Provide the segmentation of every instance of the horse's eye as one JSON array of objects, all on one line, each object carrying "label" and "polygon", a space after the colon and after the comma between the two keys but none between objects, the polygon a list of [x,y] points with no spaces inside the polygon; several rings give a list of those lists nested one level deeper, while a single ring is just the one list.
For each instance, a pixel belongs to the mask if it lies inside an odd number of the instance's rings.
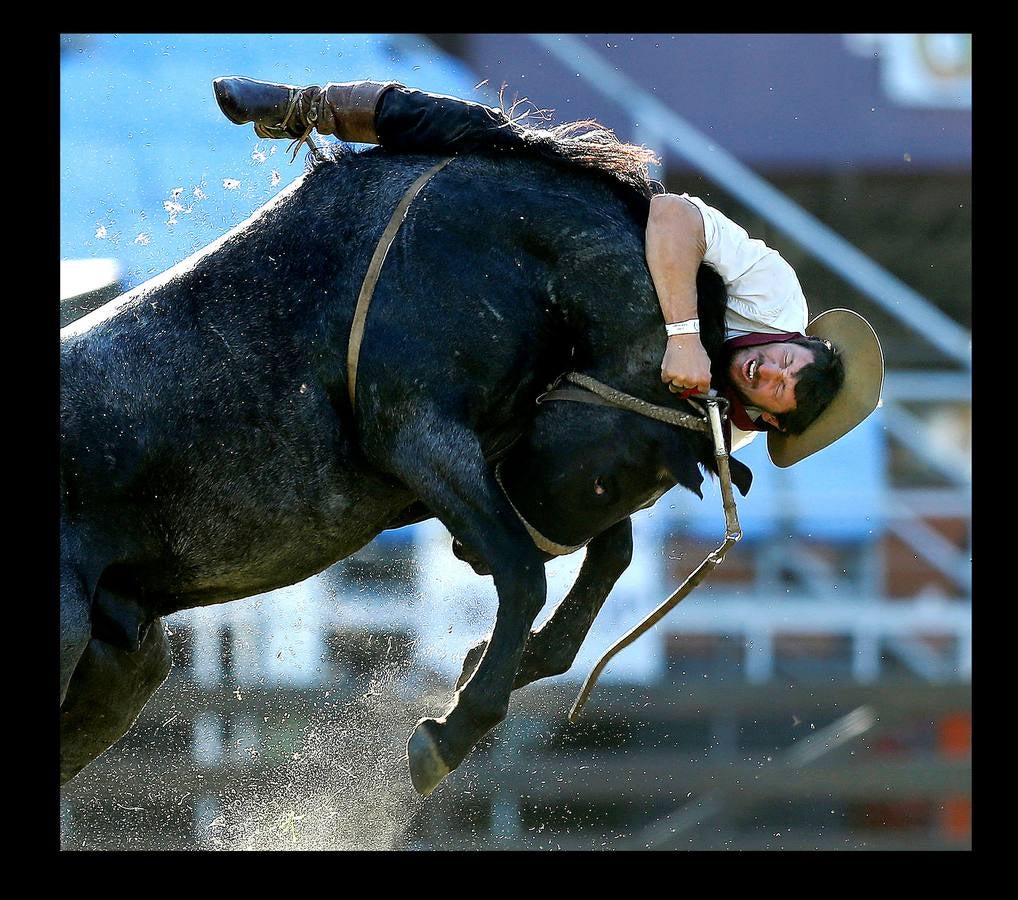
[{"label": "horse's eye", "polygon": [[605,493],[606,489],[605,485],[600,476],[597,476],[594,481],[594,493],[597,495],[601,495]]}]

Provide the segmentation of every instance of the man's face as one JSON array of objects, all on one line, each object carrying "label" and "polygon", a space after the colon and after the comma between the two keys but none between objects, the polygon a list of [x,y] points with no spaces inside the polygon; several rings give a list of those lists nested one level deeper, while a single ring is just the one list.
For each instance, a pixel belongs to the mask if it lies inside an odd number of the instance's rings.
[{"label": "man's face", "polygon": [[798,344],[784,342],[739,348],[735,351],[728,364],[728,376],[737,393],[746,405],[762,409],[762,419],[778,428],[777,414],[790,412],[796,408],[795,390],[800,370],[814,361],[813,352]]}]

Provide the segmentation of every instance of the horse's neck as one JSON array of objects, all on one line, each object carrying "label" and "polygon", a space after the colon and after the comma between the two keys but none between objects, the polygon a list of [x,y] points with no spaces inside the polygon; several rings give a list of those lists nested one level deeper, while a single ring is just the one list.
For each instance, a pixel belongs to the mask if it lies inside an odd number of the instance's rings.
[{"label": "horse's neck", "polygon": [[626,317],[616,322],[616,332],[614,336],[606,335],[604,340],[595,340],[589,348],[590,358],[583,370],[593,377],[617,389],[652,402],[661,387],[660,376],[660,363],[667,343],[659,311],[656,315],[657,321],[650,315],[632,318]]},{"label": "horse's neck", "polygon": [[[622,301],[600,305],[588,331],[589,347],[588,374],[623,391],[648,400],[668,398],[660,378],[660,365],[667,343],[663,319],[656,293],[634,285],[634,290]],[[700,340],[716,367],[722,357],[725,334],[724,320],[727,304],[727,293],[722,279],[712,268],[701,265],[697,277],[698,315],[701,325]]]}]

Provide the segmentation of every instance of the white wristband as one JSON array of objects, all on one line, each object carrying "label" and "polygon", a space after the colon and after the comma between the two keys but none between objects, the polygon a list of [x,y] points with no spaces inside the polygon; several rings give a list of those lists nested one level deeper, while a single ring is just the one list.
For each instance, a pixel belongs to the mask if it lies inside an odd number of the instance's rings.
[{"label": "white wristband", "polygon": [[673,323],[669,323],[665,325],[665,329],[668,336],[680,335],[696,333],[700,332],[700,324],[698,319],[694,318],[683,322]]}]

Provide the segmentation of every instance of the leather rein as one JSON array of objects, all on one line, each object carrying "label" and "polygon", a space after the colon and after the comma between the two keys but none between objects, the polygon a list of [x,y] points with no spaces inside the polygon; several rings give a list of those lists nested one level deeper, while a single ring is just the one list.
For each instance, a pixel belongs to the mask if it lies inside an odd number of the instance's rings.
[{"label": "leather rein", "polygon": [[[537,403],[553,400],[568,400],[595,405],[602,405],[626,410],[673,425],[709,434],[710,428],[705,413],[696,415],[654,404],[630,395],[578,372],[571,372],[560,376],[550,390],[537,398]],[[563,380],[581,389],[559,386]],[[728,400],[718,397],[717,401],[727,408]]]}]

